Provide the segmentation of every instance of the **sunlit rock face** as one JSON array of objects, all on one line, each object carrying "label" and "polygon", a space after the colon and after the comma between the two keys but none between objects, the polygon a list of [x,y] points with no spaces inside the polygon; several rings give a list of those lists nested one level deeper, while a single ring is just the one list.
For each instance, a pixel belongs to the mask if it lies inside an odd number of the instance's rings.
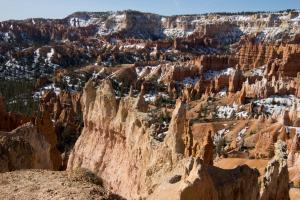
[{"label": "sunlit rock face", "polygon": [[[172,113],[170,123],[164,139],[160,141],[155,140],[154,135],[156,130],[150,125],[156,121],[147,111],[149,109],[147,103],[140,104],[141,94],[136,98],[128,96],[120,99],[116,98],[111,81],[104,79],[97,88],[92,80],[86,84],[82,99],[82,103],[85,126],[71,153],[68,164],[68,171],[80,167],[89,169],[105,179],[115,192],[127,198],[134,198],[143,197],[151,199],[158,199],[162,198],[171,199],[232,199],[236,190],[240,190],[240,199],[258,199],[260,187],[258,180],[259,172],[246,166],[239,167],[231,171],[227,171],[213,166],[213,143],[210,130],[202,139],[195,137],[195,128],[191,131],[186,115],[186,104],[178,100]],[[276,145],[274,160],[279,154]],[[248,196],[248,190],[255,191],[252,196]],[[288,178],[286,166],[283,175]],[[286,163],[287,158],[283,156],[282,161]],[[228,181],[234,176],[236,181]],[[199,192],[199,188],[203,188],[203,194]],[[284,188],[288,183],[282,183]],[[269,196],[275,196],[271,192]],[[272,185],[268,188],[274,189]],[[206,194],[207,190],[212,191]],[[222,184],[226,182],[232,184]]]},{"label": "sunlit rock face", "polygon": [[[70,156],[68,165],[68,169],[74,169],[78,167],[84,167],[92,170],[104,178],[114,189],[117,192],[128,198],[136,198],[139,196],[149,195],[164,178],[163,174],[171,174],[181,163],[180,159],[183,158],[186,146],[183,139],[186,131],[186,105],[180,101],[176,102],[176,107],[173,112],[170,124],[164,142],[158,142],[153,137],[155,129],[150,124],[156,121],[146,112],[147,108],[147,104],[141,104],[140,96],[136,98],[128,96],[117,101],[110,81],[105,80],[100,83],[99,88],[95,88],[92,81],[88,82],[84,90],[82,101],[85,127]],[[212,161],[212,156],[209,160],[208,154],[205,159]]]}]

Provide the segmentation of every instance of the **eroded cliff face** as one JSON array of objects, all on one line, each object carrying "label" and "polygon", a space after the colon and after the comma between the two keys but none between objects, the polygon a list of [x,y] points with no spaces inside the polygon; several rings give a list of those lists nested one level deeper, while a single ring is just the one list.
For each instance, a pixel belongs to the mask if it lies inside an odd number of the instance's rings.
[{"label": "eroded cliff face", "polygon": [[275,153],[274,157],[270,160],[266,168],[266,171],[264,176],[262,180],[262,184],[260,196],[260,199],[264,200],[267,199],[289,199],[289,185],[288,187],[289,179],[288,175],[287,154],[287,144],[280,140],[275,144]]},{"label": "eroded cliff face", "polygon": [[[117,100],[112,86],[110,80],[103,80],[98,88],[94,87],[95,82],[89,81],[85,88],[82,100],[84,119],[85,126],[70,156],[68,164],[68,169],[73,169],[79,167],[91,169],[104,179],[116,192],[130,199],[134,199],[140,197],[146,197],[154,191],[158,184],[169,177],[175,176],[177,171],[181,175],[184,171],[182,159],[192,144],[184,140],[188,131],[186,117],[186,104],[179,100],[177,102],[173,112],[168,131],[165,133],[157,133],[153,125],[156,120],[150,113],[147,113],[147,104],[139,94],[137,98],[129,96]],[[212,139],[208,137],[210,148],[205,148],[198,152],[198,157],[203,159],[208,164],[212,164]],[[156,140],[154,135],[165,134],[165,139],[161,141]]]},{"label": "eroded cliff face", "polygon": [[[173,112],[169,127],[162,140],[155,139],[154,135],[159,134],[152,124],[155,124],[155,117],[148,112],[147,103],[143,100],[143,96],[139,95],[135,98],[130,95],[126,97],[116,98],[112,84],[108,79],[103,79],[98,87],[95,81],[91,80],[86,84],[82,99],[82,103],[85,126],[70,155],[68,163],[68,170],[84,167],[91,170],[104,179],[113,191],[129,199],[145,198],[156,199],[258,199],[260,187],[258,181],[259,173],[245,165],[229,171],[212,166],[213,156],[213,148],[211,132],[197,138],[186,119],[186,104],[178,99]],[[283,176],[288,177],[287,171],[282,171]],[[273,184],[277,181],[269,180]],[[273,193],[269,196],[275,197]],[[272,185],[268,187],[274,189]]]},{"label": "eroded cliff face", "polygon": [[49,169],[58,170],[62,169],[62,159],[60,153],[57,148],[58,142],[57,136],[55,130],[55,128],[51,120],[49,113],[45,112],[40,114],[42,115],[41,116],[35,118],[34,125],[36,128],[39,134],[41,134],[45,139],[48,144],[49,142],[50,148],[50,159],[52,163],[52,167]]},{"label": "eroded cliff face", "polygon": [[[296,133],[294,136],[290,145],[291,145],[290,150],[288,156],[288,162],[289,177],[291,181],[291,187],[293,187],[296,191],[299,187],[300,181],[300,174],[299,176],[300,168],[300,144],[300,138],[299,134]],[[298,191],[299,193],[299,190]]]},{"label": "eroded cliff face", "polygon": [[[178,155],[172,152],[172,148],[164,145],[154,140],[151,136],[153,132],[151,125],[152,118],[146,113],[140,111],[140,107],[138,103],[138,99],[130,97],[123,98],[117,101],[111,84],[109,80],[104,80],[98,88],[95,88],[92,81],[88,82],[85,88],[82,100],[84,120],[85,126],[81,135],[75,145],[74,149],[71,153],[68,164],[68,169],[73,169],[78,167],[82,167],[90,169],[95,172],[105,180],[116,192],[129,199],[133,199],[143,195],[147,196],[162,177],[176,165],[175,159],[172,155]],[[179,135],[173,138],[176,140]],[[171,145],[177,145],[172,143]]]},{"label": "eroded cliff face", "polygon": [[277,71],[277,75],[281,75],[293,77],[296,77],[299,70],[299,45],[295,44],[268,44],[264,43],[258,44],[254,44],[249,42],[245,44],[241,44],[239,51],[236,56],[237,60],[236,62],[240,65],[242,69],[251,69],[265,65],[267,66],[266,75],[271,76],[275,75]]}]

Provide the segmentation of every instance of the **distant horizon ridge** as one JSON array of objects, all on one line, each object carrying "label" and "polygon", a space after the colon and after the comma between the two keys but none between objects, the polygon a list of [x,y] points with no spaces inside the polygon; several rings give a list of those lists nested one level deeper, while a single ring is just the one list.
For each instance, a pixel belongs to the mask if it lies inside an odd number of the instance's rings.
[{"label": "distant horizon ridge", "polygon": [[177,14],[169,15],[165,15],[154,12],[150,12],[138,10],[130,9],[122,9],[124,10],[120,10],[112,11],[114,10],[92,11],[76,11],[69,14],[64,17],[60,18],[37,17],[32,17],[21,19],[16,19],[2,20],[5,21],[20,21],[34,19],[49,19],[54,20],[65,19],[73,15],[78,14],[85,14],[83,13],[91,14],[110,13],[124,12],[128,11],[142,13],[148,14],[152,14],[160,16],[170,17],[175,16],[186,16],[205,15],[213,14],[226,15],[243,15],[241,14],[247,15],[259,13],[274,13],[295,12],[300,12],[300,9],[289,9],[277,10],[271,11],[273,10],[268,10],[246,11],[248,10],[242,11],[231,11],[217,12],[197,13]]}]

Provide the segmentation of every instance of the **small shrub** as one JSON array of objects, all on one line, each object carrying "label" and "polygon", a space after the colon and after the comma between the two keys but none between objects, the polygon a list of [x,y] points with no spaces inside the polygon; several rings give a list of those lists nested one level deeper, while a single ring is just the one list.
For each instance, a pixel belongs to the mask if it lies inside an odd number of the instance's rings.
[{"label": "small shrub", "polygon": [[78,168],[72,171],[69,171],[68,176],[72,181],[81,182],[87,182],[102,186],[103,186],[103,180],[96,175],[94,173],[87,169],[83,168]]},{"label": "small shrub", "polygon": [[224,151],[224,149],[226,145],[226,141],[224,137],[219,137],[215,142],[216,150],[216,154],[218,155],[222,155]]}]

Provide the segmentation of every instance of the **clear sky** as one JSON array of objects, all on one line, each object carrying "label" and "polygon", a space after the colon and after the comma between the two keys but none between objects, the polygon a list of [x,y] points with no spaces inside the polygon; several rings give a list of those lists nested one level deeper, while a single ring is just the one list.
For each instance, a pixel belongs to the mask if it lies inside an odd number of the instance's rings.
[{"label": "clear sky", "polygon": [[76,11],[110,11],[130,9],[135,10],[151,12],[164,15],[185,14],[197,14],[211,12],[218,12],[225,11],[229,12],[244,11],[260,11],[264,10],[269,11],[273,11],[287,9],[300,9],[300,0],[0,0],[0,21],[10,19],[21,19],[34,17],[55,18],[62,18]]}]

